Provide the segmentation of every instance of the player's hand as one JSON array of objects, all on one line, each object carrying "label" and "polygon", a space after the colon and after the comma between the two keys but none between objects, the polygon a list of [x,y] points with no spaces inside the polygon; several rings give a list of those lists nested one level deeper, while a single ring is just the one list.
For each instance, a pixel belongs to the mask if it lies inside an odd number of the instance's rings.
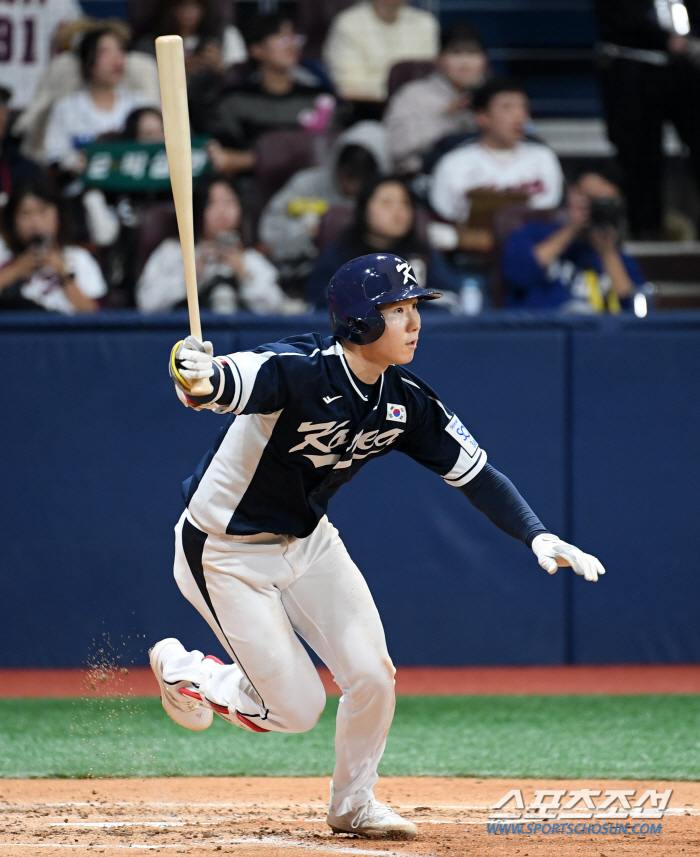
[{"label": "player's hand", "polygon": [[190,334],[185,340],[178,343],[174,346],[171,355],[169,367],[170,374],[176,385],[185,392],[189,392],[198,380],[210,378],[214,374],[213,363],[213,347],[211,342],[207,341],[203,343]]},{"label": "player's hand", "polygon": [[586,580],[593,582],[597,581],[599,576],[604,574],[605,570],[601,563],[593,556],[585,553],[576,547],[561,540],[555,535],[547,533],[536,536],[532,544],[532,550],[536,554],[540,566],[550,574],[554,574],[560,566],[571,566],[576,574],[584,576]]}]

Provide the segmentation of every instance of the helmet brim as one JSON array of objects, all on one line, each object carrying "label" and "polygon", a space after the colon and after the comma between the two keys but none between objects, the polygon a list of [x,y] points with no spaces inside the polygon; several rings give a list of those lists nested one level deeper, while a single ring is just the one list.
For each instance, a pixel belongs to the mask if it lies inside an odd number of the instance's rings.
[{"label": "helmet brim", "polygon": [[420,300],[435,300],[443,297],[443,293],[415,286],[394,291],[382,296],[381,300],[375,306],[403,301],[413,298]]}]

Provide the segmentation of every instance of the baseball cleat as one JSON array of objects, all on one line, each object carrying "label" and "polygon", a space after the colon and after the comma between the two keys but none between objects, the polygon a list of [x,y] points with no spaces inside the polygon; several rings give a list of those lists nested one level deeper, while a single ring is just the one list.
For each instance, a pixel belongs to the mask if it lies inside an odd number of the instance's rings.
[{"label": "baseball cleat", "polygon": [[167,638],[157,643],[149,652],[150,664],[159,685],[163,708],[174,721],[185,728],[195,731],[201,731],[209,727],[213,720],[213,710],[202,703],[199,687],[204,675],[196,657],[197,653],[189,653],[176,638]]},{"label": "baseball cleat", "polygon": [[340,816],[334,816],[329,812],[327,816],[327,822],[333,833],[350,833],[369,838],[406,839],[415,839],[418,833],[416,826],[396,813],[389,807],[373,798],[356,811]]}]

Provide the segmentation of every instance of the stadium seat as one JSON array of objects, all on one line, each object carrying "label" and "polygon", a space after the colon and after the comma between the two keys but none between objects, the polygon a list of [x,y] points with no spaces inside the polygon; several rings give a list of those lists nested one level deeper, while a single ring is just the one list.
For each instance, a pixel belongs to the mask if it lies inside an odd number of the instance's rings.
[{"label": "stadium seat", "polygon": [[400,88],[407,83],[425,77],[435,69],[435,63],[431,60],[408,60],[394,64],[389,72],[388,83],[388,99]]},{"label": "stadium seat", "polygon": [[303,55],[305,59],[316,60],[320,59],[322,48],[332,21],[335,16],[354,4],[355,0],[305,0],[298,5],[297,28],[306,38],[306,42]]},{"label": "stadium seat", "polygon": [[259,209],[262,210],[271,197],[299,170],[326,163],[339,132],[331,131],[315,133],[297,129],[267,132],[260,137],[256,145],[256,175]]},{"label": "stadium seat", "polygon": [[143,212],[139,229],[136,252],[135,279],[139,277],[151,253],[167,238],[178,236],[177,222],[173,203],[155,203]]}]

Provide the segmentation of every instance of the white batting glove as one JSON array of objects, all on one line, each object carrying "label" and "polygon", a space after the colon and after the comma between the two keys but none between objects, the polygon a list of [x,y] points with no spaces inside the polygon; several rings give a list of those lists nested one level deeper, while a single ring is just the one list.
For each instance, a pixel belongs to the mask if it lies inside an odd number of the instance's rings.
[{"label": "white batting glove", "polygon": [[599,576],[605,574],[605,569],[597,558],[582,551],[578,548],[561,540],[555,535],[547,533],[536,536],[532,543],[532,550],[536,554],[540,566],[550,574],[554,574],[560,566],[571,566],[575,573],[582,576],[587,580],[593,582],[597,581]]},{"label": "white batting glove", "polygon": [[190,391],[197,381],[210,378],[214,374],[213,363],[213,344],[208,341],[202,343],[195,336],[190,335],[183,341],[178,342],[172,349],[169,366],[170,374],[176,385],[186,393]]}]

